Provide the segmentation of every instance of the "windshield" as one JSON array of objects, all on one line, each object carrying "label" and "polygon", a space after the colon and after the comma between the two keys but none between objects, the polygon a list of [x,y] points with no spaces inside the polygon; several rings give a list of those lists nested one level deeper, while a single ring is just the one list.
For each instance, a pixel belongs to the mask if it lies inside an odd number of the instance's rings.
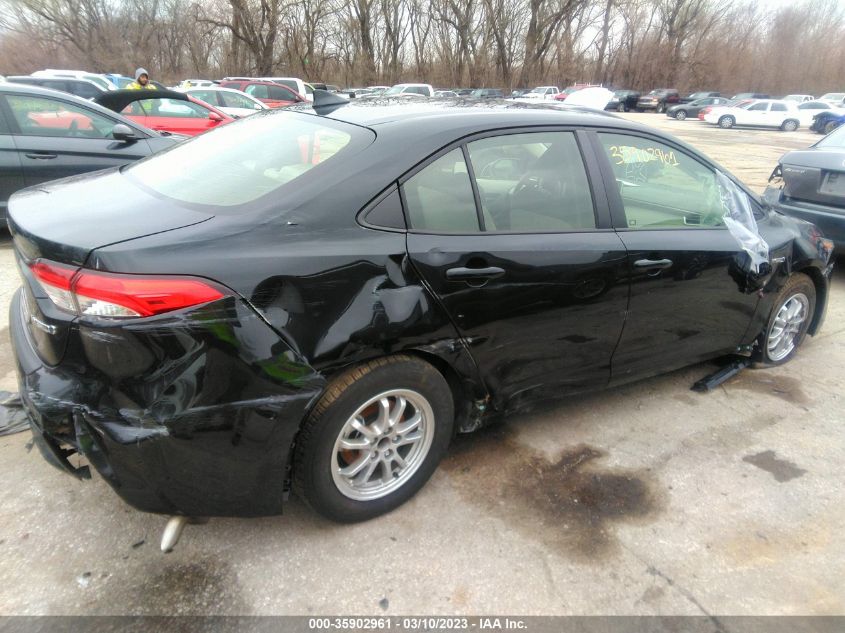
[{"label": "windshield", "polygon": [[815,147],[824,148],[845,148],[845,126],[839,126],[832,132],[815,144]]},{"label": "windshield", "polygon": [[698,106],[711,105],[708,103],[709,99],[710,98],[701,98],[703,99],[698,99],[691,102],[689,105],[694,106]]},{"label": "windshield", "polygon": [[663,93],[663,91],[661,90],[653,90],[649,92],[648,95],[659,95]]},{"label": "windshield", "polygon": [[836,100],[841,100],[845,97],[845,93],[827,93],[821,97],[819,98],[821,99]]},{"label": "windshield", "polygon": [[405,87],[400,85],[399,85],[391,87],[384,92],[384,95],[392,95],[401,94]]},{"label": "windshield", "polygon": [[292,112],[268,110],[203,135],[127,167],[124,172],[140,184],[160,194],[182,202],[226,207],[246,204],[299,179],[312,170],[321,170],[324,163],[334,163],[342,156],[355,153],[372,142],[374,137],[368,130],[324,118]]}]

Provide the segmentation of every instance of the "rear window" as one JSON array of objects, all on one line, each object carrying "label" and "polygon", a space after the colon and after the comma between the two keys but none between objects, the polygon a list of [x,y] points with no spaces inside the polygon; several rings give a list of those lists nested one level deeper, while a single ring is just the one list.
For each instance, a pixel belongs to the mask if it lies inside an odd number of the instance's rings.
[{"label": "rear window", "polygon": [[182,202],[226,207],[247,204],[298,180],[313,171],[315,175],[342,161],[343,157],[354,155],[374,141],[374,134],[367,129],[320,117],[292,112],[268,110],[222,127],[127,167],[125,173],[142,185],[162,195]]}]

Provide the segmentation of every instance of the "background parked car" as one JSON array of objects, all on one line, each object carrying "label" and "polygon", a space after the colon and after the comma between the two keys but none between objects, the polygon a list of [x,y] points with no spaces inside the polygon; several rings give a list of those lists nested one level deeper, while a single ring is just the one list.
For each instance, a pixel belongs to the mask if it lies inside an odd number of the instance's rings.
[{"label": "background parked car", "polygon": [[299,78],[291,77],[264,77],[259,79],[261,81],[270,82],[287,87],[292,91],[299,95],[309,102],[313,102],[313,92],[314,88],[307,82]]},{"label": "background parked car", "polygon": [[470,88],[456,88],[452,90],[459,96],[467,96],[471,94],[472,93],[474,89]]},{"label": "background parked car", "polygon": [[456,92],[448,90],[439,90],[434,92],[434,98],[456,98],[459,96]]},{"label": "background parked car", "polygon": [[636,110],[637,104],[642,94],[636,90],[616,90],[613,97],[608,103],[604,109],[608,110],[624,112]]},{"label": "background parked car", "polygon": [[434,97],[434,88],[429,84],[407,83],[394,85],[383,93],[383,96],[387,97],[408,96],[413,95],[423,97]]},{"label": "background parked car", "polygon": [[687,96],[680,99],[680,103],[690,103],[702,99],[708,98],[721,97],[721,93],[712,91],[701,91],[692,93]]},{"label": "background parked car", "polygon": [[816,116],[822,112],[828,112],[826,111],[837,112],[840,114],[845,114],[845,109],[839,107],[831,106],[828,102],[814,100],[800,103],[797,106],[799,113],[799,120],[802,127],[812,127]]},{"label": "background parked car", "polygon": [[825,236],[833,240],[837,248],[845,248],[845,127],[840,127],[807,149],[792,151],[783,155],[769,180],[769,187],[764,195],[766,199],[784,213],[811,222],[820,228]]},{"label": "background parked car", "polygon": [[680,96],[677,90],[673,89],[655,89],[640,98],[636,107],[640,111],[654,110],[658,113],[664,113],[669,107],[680,102]]},{"label": "background parked car", "polygon": [[224,124],[232,122],[234,119],[225,113],[184,93],[166,90],[147,91],[141,90],[121,90],[104,93],[94,101],[150,129],[186,136],[194,136]]},{"label": "background parked car", "polygon": [[834,130],[841,126],[845,119],[845,113],[842,113],[836,109],[823,111],[815,115],[813,122],[809,128],[813,131],[822,134],[829,134]]},{"label": "background parked car", "polygon": [[672,106],[666,111],[666,116],[680,120],[684,120],[690,117],[697,118],[698,114],[706,107],[724,106],[730,103],[729,99],[717,96],[711,97],[701,98],[691,102],[679,104]]},{"label": "background parked car", "polygon": [[791,94],[783,97],[783,101],[791,101],[800,104],[805,102],[814,101],[815,98],[811,95],[797,94]]},{"label": "background parked car", "polygon": [[501,89],[485,88],[480,88],[472,91],[469,96],[473,98],[479,99],[498,98],[503,98],[503,93]]},{"label": "background parked car", "polygon": [[748,92],[744,93],[740,93],[736,94],[732,97],[732,100],[739,101],[739,100],[760,99],[769,99],[770,95],[763,93],[759,93]]},{"label": "background parked car", "polygon": [[270,107],[253,96],[237,90],[218,86],[201,88],[190,88],[181,91],[203,102],[213,106],[235,118],[241,118]]},{"label": "background parked car", "polygon": [[161,135],[90,101],[78,98],[70,94],[17,83],[1,83],[0,88],[0,218],[5,222],[8,199],[18,189],[55,179],[124,164],[144,157],[171,146],[184,137]]},{"label": "background parked car", "polygon": [[722,128],[727,129],[738,126],[779,128],[784,131],[795,131],[800,125],[799,112],[795,103],[778,100],[756,100],[738,105],[716,106],[705,115],[704,120],[708,123],[715,124]]},{"label": "background parked car", "polygon": [[845,101],[845,93],[826,93],[818,98],[819,101],[824,101],[836,106],[841,106]]},{"label": "background parked car", "polygon": [[254,97],[272,108],[278,108],[306,101],[305,96],[295,92],[288,86],[268,81],[246,80],[223,80],[219,85],[222,87],[238,90]]},{"label": "background parked car", "polygon": [[78,70],[48,69],[32,72],[31,75],[37,77],[57,77],[81,79],[85,79],[94,83],[104,90],[115,90],[119,87],[105,75]]},{"label": "background parked car", "polygon": [[569,96],[583,89],[590,88],[601,87],[595,84],[581,83],[577,83],[567,87],[559,93],[554,96],[555,101],[566,101]]},{"label": "background parked car", "polygon": [[70,77],[46,77],[24,76],[10,76],[5,79],[9,82],[31,85],[69,93],[84,99],[93,99],[108,90],[102,88],[97,84],[87,79],[83,79]]},{"label": "background parked car", "polygon": [[525,99],[535,99],[550,100],[555,98],[561,91],[558,86],[538,86],[519,96]]}]

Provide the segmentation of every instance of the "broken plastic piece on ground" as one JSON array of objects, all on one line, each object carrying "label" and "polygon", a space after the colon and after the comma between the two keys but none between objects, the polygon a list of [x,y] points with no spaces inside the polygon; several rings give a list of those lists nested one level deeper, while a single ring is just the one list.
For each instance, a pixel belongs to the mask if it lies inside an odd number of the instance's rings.
[{"label": "broken plastic piece on ground", "polygon": [[24,409],[19,394],[5,391],[0,391],[0,436],[4,436],[22,432],[30,428],[28,416]]},{"label": "broken plastic piece on ground", "polygon": [[748,358],[738,358],[715,372],[708,375],[694,383],[690,390],[698,392],[706,392],[714,389],[737,374],[745,368],[749,367],[753,362]]}]

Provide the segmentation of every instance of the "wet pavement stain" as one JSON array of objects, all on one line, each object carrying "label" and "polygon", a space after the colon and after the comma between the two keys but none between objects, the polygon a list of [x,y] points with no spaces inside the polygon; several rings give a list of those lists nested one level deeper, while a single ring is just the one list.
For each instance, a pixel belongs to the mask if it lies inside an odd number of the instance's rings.
[{"label": "wet pavement stain", "polygon": [[219,613],[223,615],[248,613],[251,609],[242,596],[236,575],[229,564],[209,559],[200,559],[190,562],[175,562],[161,566],[155,575],[141,584],[136,595],[143,596],[141,612],[152,609],[157,613],[166,613],[176,615]]},{"label": "wet pavement stain", "polygon": [[457,439],[442,465],[457,491],[471,503],[480,506],[518,531],[579,559],[590,561],[606,557],[618,550],[613,525],[623,522],[641,522],[651,518],[663,507],[649,472],[601,468],[599,461],[606,455],[601,451],[586,445],[571,447],[553,461],[517,441],[513,432],[507,425],[497,425]]},{"label": "wet pavement stain", "polygon": [[734,388],[757,393],[771,395],[797,405],[806,405],[811,401],[803,391],[801,381],[793,377],[773,374],[764,370],[745,370],[724,385],[729,389]]},{"label": "wet pavement stain", "polygon": [[800,477],[808,472],[798,467],[790,461],[777,458],[774,451],[769,450],[759,453],[743,457],[743,461],[751,464],[773,475],[776,480],[782,483]]}]

